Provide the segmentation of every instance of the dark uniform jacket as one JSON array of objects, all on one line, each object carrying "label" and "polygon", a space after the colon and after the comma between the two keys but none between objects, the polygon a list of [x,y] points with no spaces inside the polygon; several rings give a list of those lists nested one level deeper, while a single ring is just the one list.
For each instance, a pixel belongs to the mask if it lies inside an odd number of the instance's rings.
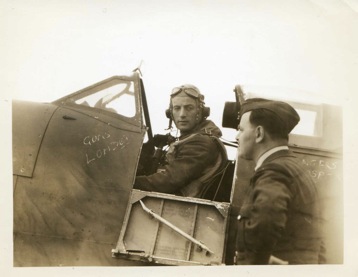
[{"label": "dark uniform jacket", "polygon": [[320,208],[316,189],[312,179],[301,165],[301,161],[288,150],[283,150],[275,153],[268,157],[256,171],[252,178],[238,218],[237,248],[238,250],[237,264],[267,264],[271,255],[292,264],[319,264],[320,252],[322,244]]},{"label": "dark uniform jacket", "polygon": [[178,195],[194,197],[200,197],[204,187],[211,178],[220,170],[227,159],[226,151],[219,139],[222,134],[219,128],[211,120],[205,120],[190,134],[180,137],[178,141],[172,143],[166,155],[167,164],[157,172],[148,176],[140,176],[136,177],[134,188],[142,190],[176,194]]}]

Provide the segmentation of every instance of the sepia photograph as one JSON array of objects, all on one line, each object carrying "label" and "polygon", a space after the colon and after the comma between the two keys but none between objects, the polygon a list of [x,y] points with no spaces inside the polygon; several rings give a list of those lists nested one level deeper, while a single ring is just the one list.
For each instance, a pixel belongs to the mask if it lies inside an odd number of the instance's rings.
[{"label": "sepia photograph", "polygon": [[0,26],[3,93],[0,93],[2,161],[0,272],[4,276],[174,276],[288,276],[358,276],[355,253],[358,248],[358,227],[355,214],[357,207],[354,171],[358,168],[355,124],[358,83],[358,0],[246,0],[204,1],[82,0],[70,1],[0,0]]}]

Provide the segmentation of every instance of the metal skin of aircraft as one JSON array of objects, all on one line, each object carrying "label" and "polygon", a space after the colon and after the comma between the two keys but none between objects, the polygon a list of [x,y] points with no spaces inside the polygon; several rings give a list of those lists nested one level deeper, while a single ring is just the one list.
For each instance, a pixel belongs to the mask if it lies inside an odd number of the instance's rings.
[{"label": "metal skin of aircraft", "polygon": [[[200,217],[200,213],[208,214],[224,226],[211,225],[210,229],[223,239],[205,239],[211,244],[207,249],[221,249],[221,253],[215,254],[219,264],[232,264],[233,244],[235,233],[231,224],[235,224],[235,218],[231,217],[228,209],[223,207],[239,208],[244,190],[248,183],[254,166],[249,162],[240,160],[232,161],[224,177],[224,196],[215,201],[191,198],[187,201],[180,197],[149,193],[153,200],[142,201],[141,192],[132,192],[133,182],[138,171],[146,172],[151,167],[150,160],[155,148],[143,142],[147,133],[149,140],[153,137],[143,83],[139,72],[135,71],[131,76],[115,76],[64,97],[51,103],[38,103],[13,100],[13,232],[14,266],[138,266],[159,264],[144,261],[152,261],[153,253],[145,253],[145,259],[113,254],[113,248],[119,251],[118,245],[137,245],[131,236],[124,237],[124,229],[138,230],[140,236],[145,236],[150,228],[137,227],[128,220],[130,206],[135,213],[142,206],[145,211],[139,215],[139,221],[148,220],[148,213],[153,214],[163,222],[167,222],[146,206],[155,204],[156,199],[165,198],[170,204],[178,200],[181,211],[171,213],[179,220],[177,215],[188,209],[188,205],[195,204],[199,214],[188,227],[192,232],[205,238],[206,226]],[[309,139],[305,136],[299,135],[290,138],[292,149],[299,155],[316,181],[329,180],[325,182],[324,194],[326,204],[341,209],[340,202],[336,203],[342,196],[341,155],[334,150],[342,144],[334,138],[338,136],[322,131]],[[328,232],[328,252],[333,253],[327,263],[342,263],[342,223],[327,213],[329,231],[333,229],[336,239],[333,243]],[[181,263],[174,258],[169,259],[161,258],[164,264],[190,264],[193,255],[189,240],[205,248],[201,238],[195,239],[175,226],[176,232],[162,231],[169,243],[173,245],[172,237],[179,244],[178,233],[190,238],[182,239],[188,261]],[[335,131],[341,122],[332,115],[338,112],[330,107],[315,109],[321,114],[316,121],[323,126],[334,120]],[[228,105],[231,110],[233,121],[223,123],[223,127],[236,128],[237,103],[242,100],[235,87],[237,102]],[[199,257],[200,262],[191,264],[205,264],[206,258]],[[156,237],[152,244],[161,244]],[[199,227],[193,227],[198,220]],[[215,241],[220,241],[220,245],[215,245]],[[161,252],[166,254],[167,247]]]},{"label": "metal skin of aircraft", "polygon": [[[13,168],[14,182],[13,186],[14,208],[14,266],[66,266],[91,265],[96,266],[141,265],[141,263],[111,258],[111,250],[118,237],[132,186],[146,128],[142,119],[141,81],[138,73],[134,73],[131,77],[113,77],[90,87],[48,104],[41,104],[18,101],[13,101]],[[131,105],[131,118],[106,109],[104,104],[98,103],[96,107],[88,106],[91,96],[98,92],[118,86],[120,95],[116,97],[127,97]]]}]

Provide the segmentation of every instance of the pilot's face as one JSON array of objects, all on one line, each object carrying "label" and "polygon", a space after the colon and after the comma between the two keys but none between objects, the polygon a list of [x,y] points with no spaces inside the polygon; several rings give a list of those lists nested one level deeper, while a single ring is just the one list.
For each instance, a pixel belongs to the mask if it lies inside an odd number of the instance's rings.
[{"label": "pilot's face", "polygon": [[244,159],[248,160],[252,160],[253,158],[254,151],[255,147],[255,137],[256,139],[255,130],[256,130],[255,126],[250,123],[249,119],[251,112],[247,112],[242,115],[242,116],[240,120],[240,123],[238,127],[238,132],[236,136],[236,140],[238,141],[239,147],[238,156]]},{"label": "pilot's face", "polygon": [[173,119],[176,126],[182,133],[187,133],[194,129],[199,122],[200,118],[199,110],[197,106],[197,102],[194,98],[184,95],[179,95],[172,98],[172,109]]}]

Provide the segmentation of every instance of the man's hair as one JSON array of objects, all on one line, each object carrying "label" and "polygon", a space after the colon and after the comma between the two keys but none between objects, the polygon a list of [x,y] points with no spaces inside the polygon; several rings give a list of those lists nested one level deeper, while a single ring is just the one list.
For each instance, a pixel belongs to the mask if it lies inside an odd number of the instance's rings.
[{"label": "man's hair", "polygon": [[284,123],[281,118],[280,118],[273,112],[269,110],[265,109],[254,109],[256,110],[252,110],[249,119],[251,124],[255,126],[262,126],[266,132],[268,132],[272,139],[283,139],[288,140],[288,137],[287,130]]}]

